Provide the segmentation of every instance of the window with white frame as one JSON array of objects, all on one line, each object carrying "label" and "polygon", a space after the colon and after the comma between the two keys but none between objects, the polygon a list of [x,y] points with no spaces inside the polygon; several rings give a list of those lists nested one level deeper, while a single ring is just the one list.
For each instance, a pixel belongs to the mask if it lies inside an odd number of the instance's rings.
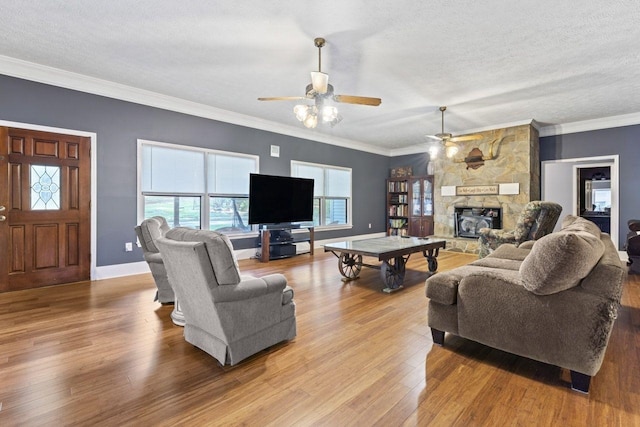
[{"label": "window with white frame", "polygon": [[258,156],[249,155],[139,140],[138,144],[139,166],[140,217],[147,218],[158,215],[165,217],[171,227],[181,226],[210,229],[229,234],[251,231],[251,227],[248,223],[248,213],[249,173],[258,173]]},{"label": "window with white frame", "polygon": [[351,183],[352,169],[348,168],[295,161],[291,161],[291,176],[314,179],[314,206],[313,225],[321,227],[338,227],[351,226],[352,217],[351,212]]}]

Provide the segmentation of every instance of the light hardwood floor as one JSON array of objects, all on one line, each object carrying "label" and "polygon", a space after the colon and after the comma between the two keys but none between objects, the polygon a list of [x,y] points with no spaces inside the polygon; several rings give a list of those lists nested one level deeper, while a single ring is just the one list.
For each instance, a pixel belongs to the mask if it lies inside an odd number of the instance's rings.
[{"label": "light hardwood floor", "polygon": [[[242,273],[258,275],[284,271],[296,293],[298,336],[292,341],[268,349],[234,367],[220,367],[213,358],[184,341],[181,329],[170,322],[171,307],[152,302],[155,290],[150,274],[0,294],[0,425],[119,425],[275,425],[381,426],[414,425],[500,426],[504,425],[623,426],[640,425],[640,275],[626,277],[623,301],[602,368],[592,381],[589,396],[570,391],[568,372],[447,334],[444,347],[433,346],[427,322],[427,300],[424,293],[425,260],[415,254],[409,262],[405,289],[390,295],[382,293],[378,270],[364,269],[360,279],[343,284],[334,255],[319,253],[263,264],[250,260],[240,261]],[[440,272],[469,262],[476,257],[441,251]]]}]

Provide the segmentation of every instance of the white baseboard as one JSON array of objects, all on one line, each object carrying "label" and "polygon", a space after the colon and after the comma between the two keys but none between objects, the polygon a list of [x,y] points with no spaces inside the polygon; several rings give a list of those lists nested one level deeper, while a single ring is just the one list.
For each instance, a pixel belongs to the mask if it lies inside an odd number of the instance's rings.
[{"label": "white baseboard", "polygon": [[125,276],[149,273],[150,271],[149,267],[146,261],[130,263],[96,267],[96,276],[92,279],[97,280],[106,279]]},{"label": "white baseboard", "polygon": [[[139,262],[110,265],[97,267],[95,276],[92,280],[98,280],[133,275],[148,273],[150,272],[148,265],[144,260]],[[370,238],[383,237],[386,235],[384,232],[376,233],[330,239],[314,240],[314,249],[321,250],[325,244],[341,241],[348,241],[365,239]],[[255,257],[257,248],[248,248],[234,251],[236,255],[237,259],[249,259]],[[309,248],[309,243],[301,243],[297,245],[297,252],[308,252]]]},{"label": "white baseboard", "polygon": [[629,260],[628,255],[626,251],[618,251],[621,261],[625,262],[625,263]]}]

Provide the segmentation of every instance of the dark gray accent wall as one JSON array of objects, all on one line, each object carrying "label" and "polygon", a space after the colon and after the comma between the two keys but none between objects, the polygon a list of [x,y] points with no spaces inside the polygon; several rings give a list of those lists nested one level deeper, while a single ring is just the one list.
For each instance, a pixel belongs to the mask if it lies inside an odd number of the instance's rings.
[{"label": "dark gray accent wall", "polygon": [[[137,139],[143,139],[250,154],[260,155],[260,172],[275,175],[290,175],[290,160],[297,160],[352,168],[352,180],[353,229],[316,233],[317,240],[385,231],[385,182],[389,167],[388,157],[193,116],[6,76],[0,75],[0,119],[30,124],[93,132],[97,134],[97,164],[97,255],[97,266],[102,266],[141,261],[142,255],[139,249],[129,252],[124,251],[124,242],[135,241],[134,227],[137,221],[136,207]],[[234,248],[239,249],[253,247],[255,238],[234,240]],[[271,144],[280,145],[280,158],[269,156]]]},{"label": "dark gray accent wall", "polygon": [[640,218],[640,193],[638,189],[637,182],[640,171],[640,125],[633,125],[592,131],[545,137],[540,137],[540,161],[613,155],[619,155],[619,195],[620,221],[619,234],[620,240],[618,248],[623,248],[626,242],[626,236],[628,232],[627,220]]}]

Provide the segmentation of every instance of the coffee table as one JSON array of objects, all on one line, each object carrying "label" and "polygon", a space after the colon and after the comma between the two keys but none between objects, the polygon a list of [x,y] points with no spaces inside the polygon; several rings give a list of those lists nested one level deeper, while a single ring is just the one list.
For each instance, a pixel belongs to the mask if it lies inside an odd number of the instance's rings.
[{"label": "coffee table", "polygon": [[[428,269],[431,274],[435,273],[438,267],[437,258],[440,248],[445,248],[447,242],[443,239],[396,236],[383,237],[351,241],[343,241],[324,245],[325,252],[332,252],[339,260],[338,268],[346,280],[354,280],[358,277],[363,266],[380,269],[382,280],[386,286],[383,291],[389,293],[403,288],[403,284],[406,263],[412,253],[422,252],[427,261]],[[363,264],[363,256],[372,257],[382,261],[382,265]]]}]

